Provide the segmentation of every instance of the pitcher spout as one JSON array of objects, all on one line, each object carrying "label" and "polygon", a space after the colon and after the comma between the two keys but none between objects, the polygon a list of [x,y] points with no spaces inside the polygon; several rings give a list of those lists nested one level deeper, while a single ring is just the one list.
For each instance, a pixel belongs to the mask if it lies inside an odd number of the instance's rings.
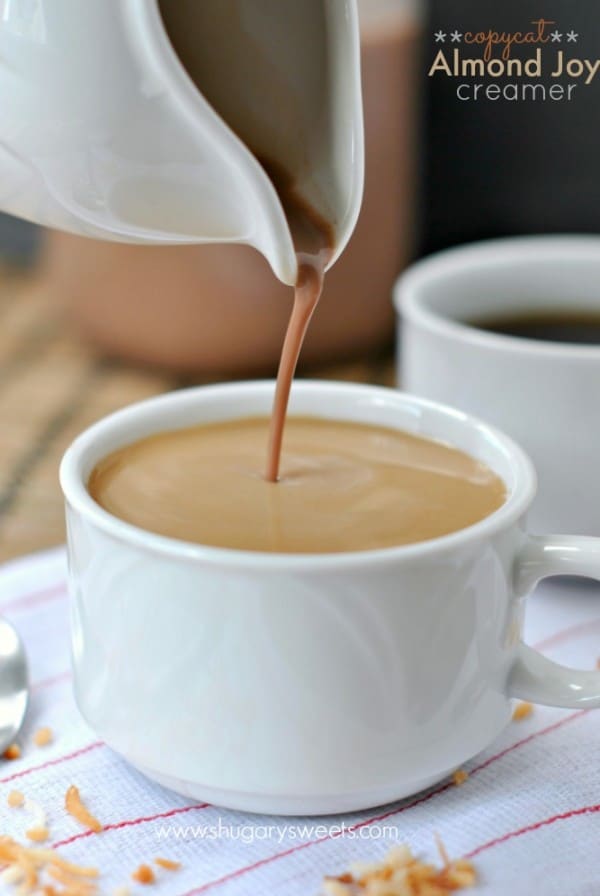
[{"label": "pitcher spout", "polygon": [[[0,128],[0,209],[37,222],[91,237],[136,243],[180,243],[235,242],[250,244],[263,253],[282,282],[295,283],[297,269],[291,235],[278,195],[252,150],[263,150],[259,131],[250,133],[231,110],[221,106],[214,80],[198,84],[180,46],[169,31],[169,0],[122,0],[118,3],[82,3],[78,0],[37,0],[31,3],[6,3],[0,27],[0,92],[4,100]],[[362,192],[362,124],[358,78],[358,35],[354,0],[264,0],[244,7],[252,11],[253,43],[263,41],[269,53],[275,45],[284,79],[302,74],[290,49],[299,38],[309,44],[318,30],[323,28],[321,71],[329,80],[318,110],[322,126],[309,140],[307,113],[314,114],[316,83],[302,89],[297,134],[287,134],[274,108],[265,119],[263,108],[248,94],[258,112],[257,122],[273,121],[262,134],[277,161],[290,164],[301,191],[335,226],[338,255],[354,224]],[[210,35],[200,30],[196,52],[217,66]],[[175,0],[180,7],[221,9],[240,0],[196,3]]]}]

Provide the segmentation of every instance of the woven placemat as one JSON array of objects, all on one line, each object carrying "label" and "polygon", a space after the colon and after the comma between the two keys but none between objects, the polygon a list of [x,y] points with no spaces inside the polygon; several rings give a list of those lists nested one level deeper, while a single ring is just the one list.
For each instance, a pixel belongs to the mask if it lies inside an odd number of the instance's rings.
[{"label": "woven placemat", "polygon": [[[30,274],[0,267],[0,561],[64,542],[63,506],[57,479],[58,466],[64,450],[77,434],[99,418],[125,405],[168,390],[201,383],[200,379],[175,377],[156,370],[136,368],[102,356],[73,333],[57,309],[49,300],[43,282]],[[304,375],[351,381],[393,384],[393,364],[389,352],[364,361],[309,370]]]}]

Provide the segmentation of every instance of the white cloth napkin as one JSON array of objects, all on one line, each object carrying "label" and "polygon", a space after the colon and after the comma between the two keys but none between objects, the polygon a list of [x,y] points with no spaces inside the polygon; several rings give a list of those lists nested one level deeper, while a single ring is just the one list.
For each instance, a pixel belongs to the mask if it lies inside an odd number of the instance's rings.
[{"label": "white cloth napkin", "polygon": [[[435,858],[434,834],[438,832],[452,857],[471,855],[481,878],[477,893],[531,896],[535,887],[541,896],[593,896],[600,893],[600,712],[576,712],[537,707],[528,719],[511,725],[487,751],[465,765],[470,777],[460,788],[447,781],[416,797],[373,810],[341,817],[288,819],[247,815],[195,804],[146,780],[100,742],[79,716],[71,693],[64,551],[58,550],[21,559],[0,568],[0,611],[15,624],[25,641],[30,663],[32,694],[28,718],[21,738],[22,758],[0,762],[0,832],[22,839],[27,820],[24,810],[8,809],[5,796],[14,787],[45,807],[52,841],[66,858],[102,869],[101,893],[110,893],[121,885],[148,892],[129,878],[138,865],[160,856],[182,862],[179,871],[159,870],[151,892],[176,896],[209,893],[218,896],[315,896],[324,874],[340,874],[353,859],[378,860],[394,842],[405,842],[423,858]],[[548,584],[529,600],[527,639],[561,662],[592,669],[600,655],[600,589],[599,585]],[[71,783],[78,786],[84,800],[105,826],[100,835],[84,831],[63,809],[65,792]],[[35,730],[49,725],[56,735],[52,744],[41,749],[31,742]]]}]

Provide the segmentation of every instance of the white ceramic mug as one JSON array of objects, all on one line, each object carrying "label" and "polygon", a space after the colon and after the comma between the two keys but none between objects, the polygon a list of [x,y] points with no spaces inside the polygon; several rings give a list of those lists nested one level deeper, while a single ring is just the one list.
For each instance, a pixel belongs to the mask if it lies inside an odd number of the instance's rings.
[{"label": "white ceramic mug", "polygon": [[529,518],[533,530],[571,531],[600,536],[600,476],[598,472],[598,446],[600,439],[600,346],[548,342],[499,335],[464,323],[526,311],[580,309],[600,313],[600,238],[593,236],[511,238],[484,242],[442,252],[413,265],[398,281],[394,299],[399,316],[398,377],[403,389],[433,400],[449,403],[485,419],[507,432],[530,454],[539,477],[539,492]]},{"label": "white ceramic mug", "polygon": [[91,470],[109,452],[152,433],[202,423],[270,412],[274,384],[261,382],[202,387],[158,397],[122,410],[89,428],[68,449],[60,471],[67,509],[75,695],[83,716],[108,744],[150,777],[183,794],[235,809],[285,814],[324,813],[362,809],[407,795],[432,784],[488,745],[511,719],[511,696],[569,708],[600,706],[600,672],[576,671],[557,666],[521,642],[524,597],[540,578],[566,572],[600,579],[600,539],[528,536],[522,525],[535,491],[535,474],[526,456],[509,438],[462,413],[390,389],[325,382],[297,382],[293,389],[289,413],[389,426],[449,442],[491,466],[507,483],[507,503],[480,523],[435,540],[403,547],[328,555],[282,555],[222,549],[185,543],[143,531],[108,514],[93,501],[85,487]]}]

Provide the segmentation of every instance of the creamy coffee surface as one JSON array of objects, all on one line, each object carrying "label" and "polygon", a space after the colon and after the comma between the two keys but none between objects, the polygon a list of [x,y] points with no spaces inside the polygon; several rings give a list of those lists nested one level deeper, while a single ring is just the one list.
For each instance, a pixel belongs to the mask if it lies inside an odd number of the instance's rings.
[{"label": "creamy coffee surface", "polygon": [[270,423],[266,416],[205,425],[152,436],[120,449],[100,462],[91,474],[88,485],[91,496],[110,513],[141,528],[181,540],[213,546],[264,552],[315,553],[359,551],[419,542],[459,530],[481,520],[502,505],[507,495],[504,483],[488,467],[464,453],[446,445],[387,428],[345,422],[293,417],[287,419],[279,482],[267,482],[263,474],[265,445]]}]

